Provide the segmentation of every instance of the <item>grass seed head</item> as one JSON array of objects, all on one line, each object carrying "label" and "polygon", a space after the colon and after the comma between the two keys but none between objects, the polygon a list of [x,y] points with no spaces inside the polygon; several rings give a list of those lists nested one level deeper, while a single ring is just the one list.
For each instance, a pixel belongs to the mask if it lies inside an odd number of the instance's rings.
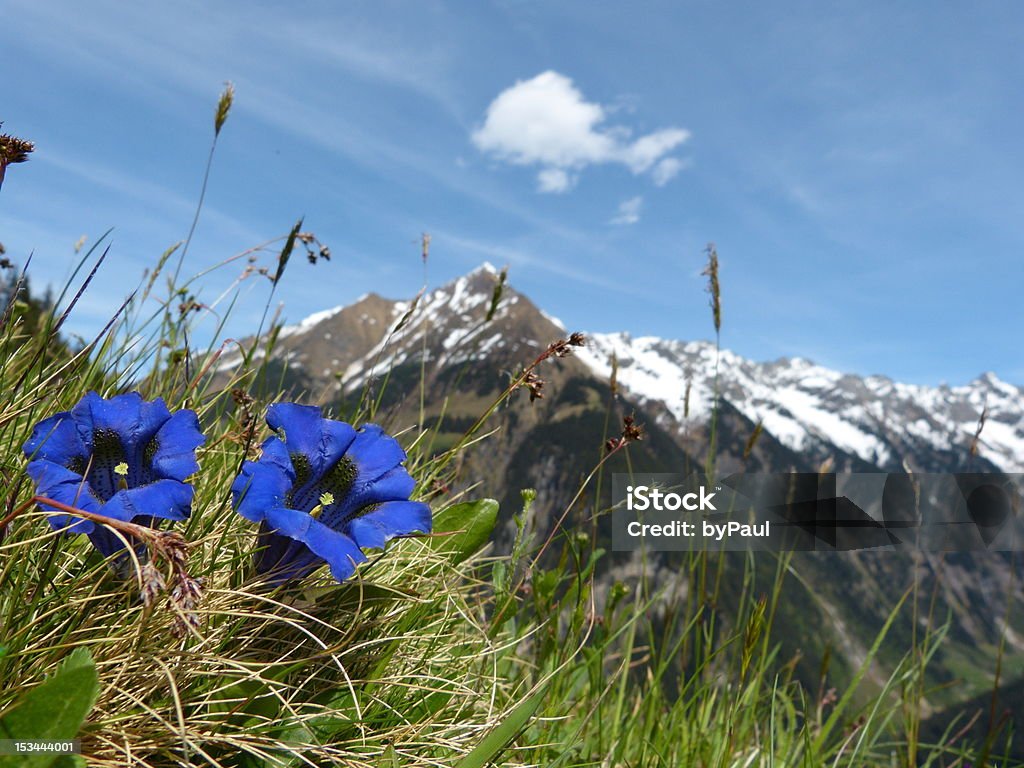
[{"label": "grass seed head", "polygon": [[34,151],[34,145],[32,142],[25,140],[6,134],[0,134],[0,166],[5,166],[11,164],[21,163],[28,160],[28,155]]},{"label": "grass seed head", "polygon": [[224,90],[220,96],[215,114],[215,136],[218,136],[229,115],[234,99],[234,85],[230,82],[226,82]]},{"label": "grass seed head", "polygon": [[719,262],[716,248],[713,243],[709,243],[706,249],[708,259],[707,264],[702,274],[708,278],[707,290],[710,295],[710,302],[716,334],[720,333],[721,325],[721,297],[719,277]]}]

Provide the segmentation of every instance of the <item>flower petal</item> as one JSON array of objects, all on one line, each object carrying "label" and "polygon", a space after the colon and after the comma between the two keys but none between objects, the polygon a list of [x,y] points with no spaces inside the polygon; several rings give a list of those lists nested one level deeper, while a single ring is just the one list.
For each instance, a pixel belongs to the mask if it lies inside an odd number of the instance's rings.
[{"label": "flower petal", "polygon": [[176,480],[164,479],[139,487],[119,491],[103,506],[101,514],[124,521],[130,522],[137,517],[144,516],[172,520],[183,520],[189,517],[194,491],[192,486]]},{"label": "flower petal", "polygon": [[299,486],[304,488],[319,479],[324,472],[334,466],[345,454],[356,437],[356,430],[351,425],[340,421],[324,419],[320,408],[289,403],[277,403],[269,406],[266,419],[271,428],[285,433],[285,441],[289,455],[302,455],[308,462],[308,468],[296,467]]},{"label": "flower petal", "polygon": [[365,483],[354,485],[346,496],[336,505],[326,510],[320,518],[324,524],[337,530],[343,529],[345,522],[368,505],[391,501],[404,501],[408,499],[416,483],[403,466],[399,466],[375,480]]},{"label": "flower petal", "polygon": [[119,436],[126,451],[140,450],[172,416],[163,398],[145,402],[140,393],[133,391],[105,399],[93,391],[89,391],[70,412],[78,423],[84,442],[91,448],[92,433],[101,430],[111,430]]},{"label": "flower petal", "polygon": [[290,580],[304,578],[322,565],[325,561],[315,554],[303,543],[272,531],[264,521],[257,542],[257,551],[255,557],[255,573],[265,576],[270,584],[281,584]]},{"label": "flower petal", "polygon": [[31,436],[22,447],[25,456],[30,460],[42,459],[51,461],[66,467],[76,459],[84,461],[89,452],[82,441],[70,412],[61,412],[38,423],[34,428]]},{"label": "flower petal", "polygon": [[95,525],[94,530],[87,535],[94,548],[106,558],[119,553],[124,553],[114,564],[115,572],[119,573],[123,578],[132,572],[127,568],[128,564],[125,540],[133,544],[137,555],[142,557],[146,546],[140,542],[135,542],[134,538],[126,536],[102,525]]},{"label": "flower petal", "polygon": [[[152,439],[156,447],[151,459],[151,466],[157,477],[182,481],[199,470],[199,464],[195,456],[195,449],[205,443],[206,438],[201,432],[197,415],[193,410],[178,410],[164,422]],[[147,445],[143,450],[151,450]]]},{"label": "flower petal", "polygon": [[290,461],[285,444],[278,438],[272,437],[263,442],[261,458],[257,461],[246,461],[232,486],[233,502],[238,513],[253,522],[264,521],[267,510],[276,507],[283,507],[288,493],[292,488],[295,478],[295,473]]},{"label": "flower petal", "polygon": [[320,453],[322,457],[322,463],[317,474],[317,479],[325,471],[333,467],[346,455],[357,436],[357,430],[351,425],[345,422],[327,419],[322,419],[321,424],[322,436],[321,440]]},{"label": "flower petal", "polygon": [[[282,507],[267,509],[266,518],[267,525],[276,533],[305,544],[314,555],[330,564],[332,576],[339,581],[343,581],[353,574],[357,565],[367,559],[353,540],[344,534],[332,530],[304,512]],[[268,563],[270,570],[288,571],[289,562],[279,561],[275,563]]]},{"label": "flower petal", "polygon": [[322,417],[320,408],[313,406],[306,406],[293,403],[275,403],[268,407],[266,418],[268,425],[277,432],[284,432],[284,437],[289,453],[300,453],[312,459],[319,455],[322,434],[321,427]]},{"label": "flower petal", "polygon": [[327,561],[333,578],[339,582],[343,582],[353,575],[358,564],[366,561],[367,557],[350,537],[342,533],[337,532],[314,520],[307,534],[306,543],[313,552]]},{"label": "flower petal", "polygon": [[432,529],[432,517],[430,508],[426,503],[407,501],[392,501],[383,504],[351,520],[347,527],[348,532],[358,545],[363,548],[383,549],[387,541],[395,537],[415,533],[429,533]]},{"label": "flower petal", "polygon": [[357,433],[348,453],[358,467],[357,486],[377,479],[401,464],[406,459],[406,453],[394,438],[384,433],[381,427],[373,424],[367,424]]},{"label": "flower petal", "polygon": [[[92,490],[82,476],[69,470],[65,467],[48,460],[37,460],[29,463],[26,470],[36,485],[37,494],[54,500],[62,504],[93,513],[101,513],[102,504],[93,494]],[[93,522],[69,515],[49,517],[49,523],[54,530],[66,529],[70,533],[91,533],[95,526]],[[61,511],[49,505],[41,504],[42,509],[49,511]]]}]

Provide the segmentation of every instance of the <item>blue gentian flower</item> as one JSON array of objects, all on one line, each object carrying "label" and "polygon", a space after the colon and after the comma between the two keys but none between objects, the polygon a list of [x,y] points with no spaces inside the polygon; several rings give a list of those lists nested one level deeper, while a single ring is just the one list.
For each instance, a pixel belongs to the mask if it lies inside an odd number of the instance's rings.
[{"label": "blue gentian flower", "polygon": [[[27,472],[36,484],[37,494],[69,506],[128,522],[152,525],[155,518],[180,521],[190,515],[193,487],[184,480],[199,469],[194,450],[205,442],[196,413],[188,409],[171,413],[161,398],[147,403],[137,391],[105,399],[91,391],[69,412],[61,412],[38,423],[22,449],[29,461]],[[69,515],[49,517],[52,528],[72,533],[85,533],[105,557],[124,549],[123,540],[102,525]],[[60,511],[43,504],[45,510]]]},{"label": "blue gentian flower", "polygon": [[232,488],[236,510],[248,520],[261,523],[256,569],[276,583],[305,576],[327,561],[334,578],[340,582],[350,577],[358,564],[366,560],[362,548],[381,549],[390,538],[431,530],[431,513],[427,504],[408,500],[415,483],[402,464],[407,456],[395,439],[383,433],[380,427],[369,424],[358,430],[344,422],[322,418],[320,408],[280,402],[269,407],[266,422],[284,437],[272,436],[263,442],[260,460],[245,462]]}]

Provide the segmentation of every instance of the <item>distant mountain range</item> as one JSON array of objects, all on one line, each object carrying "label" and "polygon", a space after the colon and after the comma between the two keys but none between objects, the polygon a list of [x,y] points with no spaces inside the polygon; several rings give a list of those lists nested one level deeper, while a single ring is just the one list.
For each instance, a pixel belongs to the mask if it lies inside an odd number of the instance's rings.
[{"label": "distant mountain range", "polygon": [[[919,472],[959,467],[969,463],[969,450],[983,410],[987,416],[976,447],[980,458],[1005,472],[1024,472],[1024,390],[986,373],[966,385],[931,387],[903,384],[881,376],[861,377],[824,368],[800,357],[757,364],[723,349],[718,362],[720,397],[749,419],[762,422],[764,431],[797,452],[851,457],[879,469],[900,470],[905,459]],[[590,347],[580,355],[597,375],[609,375],[611,358],[618,359],[620,381],[634,396],[666,406],[676,430],[685,429],[687,422],[705,423],[709,417],[713,396],[716,350],[708,342],[682,342],[620,334],[592,334]],[[687,416],[686,384],[692,382]]]},{"label": "distant mountain range", "polygon": [[[588,345],[566,363],[569,374],[608,384],[615,366],[618,393],[687,449],[708,424],[717,374],[720,408],[750,427],[761,422],[762,439],[775,442],[799,456],[804,466],[831,459],[837,468],[901,470],[906,462],[915,472],[972,469],[1024,472],[1024,390],[987,373],[964,385],[934,387],[904,384],[882,376],[863,377],[828,369],[798,357],[757,363],[703,341],[680,341],[618,333],[587,334]],[[510,286],[505,286],[492,319],[486,321],[498,275],[489,263],[422,297],[403,328],[391,334],[413,303],[367,294],[352,304],[318,312],[280,331],[276,354],[288,367],[289,382],[319,396],[356,392],[369,378],[412,363],[418,368],[425,352],[428,368],[438,371],[465,364],[491,372],[496,390],[503,376],[568,330]],[[983,411],[986,417],[972,457],[970,451]],[[238,363],[228,358],[223,367]]]},{"label": "distant mountain range", "polygon": [[[507,543],[522,487],[538,489],[532,522],[543,534],[565,507],[627,412],[645,425],[645,440],[630,447],[631,467],[641,471],[678,471],[703,466],[717,375],[718,405],[717,460],[720,470],[816,471],[824,465],[839,471],[1024,472],[1024,390],[987,373],[962,386],[926,387],[838,372],[799,358],[756,363],[707,342],[597,333],[575,355],[543,364],[544,398],[533,403],[523,391],[488,422],[496,431],[470,455],[461,476],[502,501],[506,524],[497,546]],[[411,302],[367,294],[350,305],[318,312],[280,330],[270,362],[269,393],[283,387],[345,414],[360,396],[379,397],[378,421],[396,430],[418,423],[439,426],[433,449],[449,447],[522,368],[568,330],[507,284],[494,305],[499,272],[487,264]],[[1002,553],[798,553],[793,565],[800,578],[777,620],[789,630],[780,637],[784,659],[799,652],[802,677],[813,681],[828,646],[836,679],[843,680],[862,659],[889,610],[917,571],[922,595],[936,594],[936,617],[952,616],[949,638],[932,665],[933,682],[964,681],[930,696],[934,710],[981,693],[989,681],[1003,629],[1010,654],[1003,662],[1003,681],[1024,680],[1024,567]],[[912,620],[897,620],[870,679],[879,684],[911,642]],[[606,536],[607,524],[592,514],[608,502],[609,481],[574,508],[572,522]],[[636,578],[637,565],[627,553],[612,553],[601,575],[604,580]],[[649,565],[666,585],[678,577],[678,564],[668,557]],[[725,580],[738,592],[743,560],[734,558]],[[761,557],[756,578],[769,579],[775,565]],[[241,359],[229,356],[220,363],[222,373],[234,369]],[[626,470],[617,455],[607,472]]]}]

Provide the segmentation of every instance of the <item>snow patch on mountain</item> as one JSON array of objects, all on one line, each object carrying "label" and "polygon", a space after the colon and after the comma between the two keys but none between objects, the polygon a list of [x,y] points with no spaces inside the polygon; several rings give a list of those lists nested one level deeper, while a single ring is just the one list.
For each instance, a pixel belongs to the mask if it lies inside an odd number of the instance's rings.
[{"label": "snow patch on mountain", "polygon": [[752,422],[761,421],[765,430],[794,451],[807,450],[813,442],[830,444],[877,466],[893,460],[895,444],[913,441],[935,451],[968,449],[984,409],[986,418],[978,443],[979,455],[1008,472],[1024,472],[1024,391],[989,373],[962,387],[905,385],[880,376],[863,378],[825,368],[799,357],[758,364],[724,349],[717,358],[714,345],[707,342],[684,342],[616,333],[591,335],[578,357],[598,376],[606,379],[611,376],[613,358],[617,363],[617,379],[624,388],[642,400],[663,402],[682,430],[694,424],[705,423],[713,408],[717,374],[717,391]]},{"label": "snow patch on mountain", "polygon": [[280,331],[278,338],[285,338],[307,332],[327,320],[335,316],[345,308],[344,304],[312,314],[305,318],[297,324],[283,326]]}]

